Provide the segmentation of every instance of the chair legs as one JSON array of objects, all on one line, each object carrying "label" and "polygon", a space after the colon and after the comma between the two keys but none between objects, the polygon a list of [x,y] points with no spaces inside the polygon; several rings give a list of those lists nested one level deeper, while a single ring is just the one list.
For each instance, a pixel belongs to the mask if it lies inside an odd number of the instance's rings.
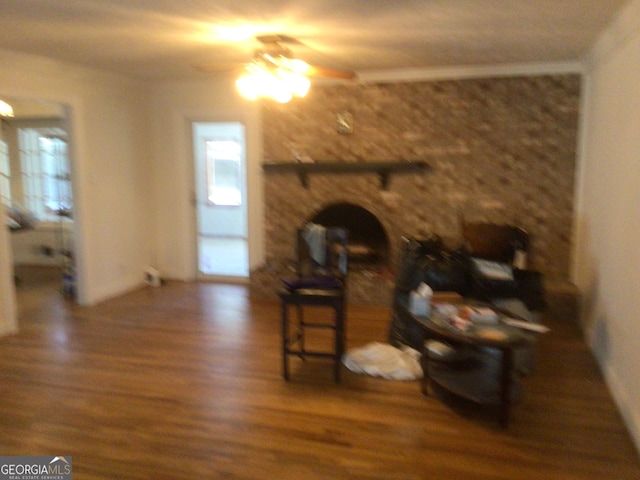
[{"label": "chair legs", "polygon": [[335,353],[336,357],[334,363],[334,378],[336,383],[340,383],[340,373],[341,363],[345,347],[345,331],[344,312],[343,307],[335,311],[336,318],[335,343]]},{"label": "chair legs", "polygon": [[288,349],[289,328],[288,313],[288,308],[287,303],[283,301],[281,305],[282,336],[281,340],[282,344],[282,357],[283,377],[287,382],[290,378],[289,372],[288,357],[287,351]]},{"label": "chair legs", "polygon": [[[328,358],[333,359],[334,365],[333,375],[336,383],[340,382],[341,361],[345,348],[345,328],[344,299],[338,296],[332,297],[325,303],[318,304],[316,299],[312,303],[306,304],[305,299],[297,296],[286,296],[282,297],[281,309],[282,333],[282,370],[283,378],[288,381],[290,379],[289,356],[294,355],[305,361],[307,357]],[[333,330],[334,337],[333,346],[333,351],[322,351],[308,350],[305,343],[306,329],[328,329]],[[307,321],[304,315],[304,305],[310,305],[326,307],[333,309],[333,319],[325,323],[318,323],[311,321]],[[289,309],[295,305],[297,315],[295,328],[291,323]]]},{"label": "chair legs", "polygon": [[304,360],[305,344],[305,331],[304,308],[301,304],[296,306],[297,314],[296,337],[299,343],[299,347],[301,352],[300,358]]}]

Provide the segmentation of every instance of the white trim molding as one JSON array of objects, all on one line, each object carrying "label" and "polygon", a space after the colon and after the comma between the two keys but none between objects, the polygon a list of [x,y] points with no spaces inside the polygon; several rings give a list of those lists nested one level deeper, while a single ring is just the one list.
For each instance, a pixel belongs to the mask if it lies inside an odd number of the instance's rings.
[{"label": "white trim molding", "polygon": [[452,79],[498,77],[523,76],[532,76],[552,74],[583,74],[584,64],[580,61],[570,61],[572,62],[513,64],[478,66],[447,67],[416,69],[408,69],[358,72],[358,79],[363,83],[385,83]]}]

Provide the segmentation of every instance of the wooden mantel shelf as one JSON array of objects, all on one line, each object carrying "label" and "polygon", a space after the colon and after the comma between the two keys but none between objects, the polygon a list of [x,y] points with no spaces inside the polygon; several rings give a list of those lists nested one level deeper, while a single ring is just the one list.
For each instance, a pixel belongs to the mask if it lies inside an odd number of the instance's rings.
[{"label": "wooden mantel shelf", "polygon": [[425,161],[399,161],[395,162],[303,162],[269,163],[263,164],[263,168],[266,173],[278,173],[293,172],[297,174],[302,185],[308,189],[308,178],[309,174],[321,173],[346,174],[353,174],[374,173],[379,176],[382,188],[386,190],[389,183],[389,178],[392,173],[426,172],[431,168]]}]

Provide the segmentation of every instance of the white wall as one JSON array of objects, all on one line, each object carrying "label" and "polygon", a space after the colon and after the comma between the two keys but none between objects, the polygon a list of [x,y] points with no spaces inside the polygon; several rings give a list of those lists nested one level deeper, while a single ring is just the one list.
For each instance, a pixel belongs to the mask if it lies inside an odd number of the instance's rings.
[{"label": "white wall", "polygon": [[0,219],[3,221],[0,224],[0,336],[15,333],[18,329],[17,314],[15,298],[13,294],[13,287],[14,283],[12,272],[12,254],[10,246],[9,229],[5,227],[4,220],[6,214],[4,205],[0,202]]},{"label": "white wall", "polygon": [[[143,84],[106,73],[32,56],[0,50],[0,96],[27,99],[40,99],[63,104],[67,107],[70,120],[70,148],[74,193],[78,276],[83,281],[78,293],[80,303],[91,304],[126,291],[142,283],[144,269],[150,258],[148,237],[152,235],[150,219],[148,117],[147,90]],[[13,294],[8,259],[0,262],[0,297],[3,305]],[[0,241],[8,240],[2,234]]]},{"label": "white wall", "polygon": [[614,397],[639,449],[640,445],[640,142],[640,14],[640,0],[633,0],[599,40],[591,52],[588,60],[584,96],[584,117],[576,210],[576,244],[574,280],[583,294],[581,318],[587,339],[592,347]]},{"label": "white wall", "polygon": [[245,101],[237,94],[232,79],[219,78],[203,75],[203,79],[196,81],[174,81],[154,85],[152,89],[153,101],[151,118],[153,118],[154,174],[153,182],[155,190],[154,210],[156,215],[157,258],[153,261],[164,277],[185,280],[195,279],[197,266],[195,211],[193,207],[194,185],[191,122],[196,121],[240,121],[245,127],[245,136],[247,148],[248,218],[249,256],[250,269],[262,264],[264,254],[262,162],[262,137],[259,104]]}]

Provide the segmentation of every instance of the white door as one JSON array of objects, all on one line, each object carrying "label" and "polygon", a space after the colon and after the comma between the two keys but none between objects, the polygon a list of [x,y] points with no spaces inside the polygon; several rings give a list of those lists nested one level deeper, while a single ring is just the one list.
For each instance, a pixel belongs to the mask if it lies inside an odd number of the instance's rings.
[{"label": "white door", "polygon": [[246,193],[246,155],[244,126],[238,122],[196,122],[192,124],[195,167],[195,180],[198,257],[198,277],[234,277],[247,278],[249,274],[248,253]]}]

